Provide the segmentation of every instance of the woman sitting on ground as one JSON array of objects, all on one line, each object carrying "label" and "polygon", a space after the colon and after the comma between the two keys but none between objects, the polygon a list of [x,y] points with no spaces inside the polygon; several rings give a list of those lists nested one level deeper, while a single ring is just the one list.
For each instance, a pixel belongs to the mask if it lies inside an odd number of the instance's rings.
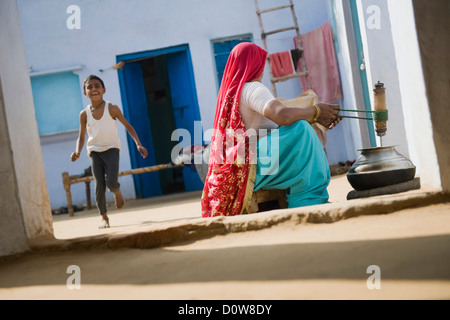
[{"label": "woman sitting on ground", "polygon": [[330,129],[339,124],[339,106],[321,103],[305,108],[297,108],[287,107],[277,100],[261,82],[267,56],[267,52],[253,43],[239,43],[231,52],[225,69],[219,94],[215,116],[208,171],[206,178],[201,201],[203,217],[238,215],[248,212],[252,192],[262,189],[286,189],[288,208],[327,203],[329,198],[327,190],[330,180],[329,164],[324,149],[311,124],[317,122]]}]

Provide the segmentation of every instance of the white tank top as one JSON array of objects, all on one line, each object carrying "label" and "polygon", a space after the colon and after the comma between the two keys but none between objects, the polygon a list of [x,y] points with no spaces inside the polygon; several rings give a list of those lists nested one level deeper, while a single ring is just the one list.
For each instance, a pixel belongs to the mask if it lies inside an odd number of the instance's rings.
[{"label": "white tank top", "polygon": [[85,108],[87,116],[87,132],[88,136],[87,147],[87,152],[89,156],[92,151],[98,152],[102,152],[112,148],[116,148],[121,150],[121,145],[120,140],[117,134],[117,121],[111,117],[109,110],[109,102],[105,100],[104,112],[100,120],[96,120],[91,113],[90,109],[91,105],[89,105]]}]

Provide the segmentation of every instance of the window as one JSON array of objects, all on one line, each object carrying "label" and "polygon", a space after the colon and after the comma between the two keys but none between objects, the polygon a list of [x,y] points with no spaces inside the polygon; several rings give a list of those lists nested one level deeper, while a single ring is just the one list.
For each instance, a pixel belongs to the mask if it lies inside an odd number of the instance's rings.
[{"label": "window", "polygon": [[79,112],[83,109],[82,94],[82,89],[79,82],[79,77],[71,71],[66,71],[55,73],[31,74],[31,83],[35,108],[36,117],[39,133],[41,136],[78,130],[79,126]]},{"label": "window", "polygon": [[244,36],[239,36],[228,38],[221,39],[217,39],[212,41],[213,48],[215,60],[219,88],[221,83],[225,67],[230,53],[234,47],[238,44],[242,42],[251,42],[251,35],[242,35]]}]

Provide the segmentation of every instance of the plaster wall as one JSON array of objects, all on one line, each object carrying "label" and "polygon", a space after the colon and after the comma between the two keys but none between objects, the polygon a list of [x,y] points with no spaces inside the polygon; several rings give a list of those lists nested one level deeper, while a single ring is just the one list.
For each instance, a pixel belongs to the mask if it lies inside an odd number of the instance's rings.
[{"label": "plaster wall", "polygon": [[[58,69],[80,64],[84,68],[75,72],[79,76],[81,92],[83,79],[90,74],[97,74],[104,80],[106,88],[106,99],[122,107],[117,71],[111,68],[116,62],[116,57],[123,54],[153,50],[188,43],[191,53],[200,112],[205,129],[212,127],[218,88],[215,76],[215,68],[211,45],[212,39],[250,33],[257,34],[258,30],[253,1],[164,1],[164,6],[155,1],[78,1],[81,17],[81,29],[67,29],[66,22],[69,16],[65,11],[74,1],[40,1],[18,0],[20,19],[22,23],[28,66],[35,72]],[[80,159],[73,164],[68,157],[75,147],[76,136],[65,134],[60,137],[42,138],[42,149],[49,185],[52,208],[66,206],[65,192],[62,186],[61,173],[65,171],[77,175],[90,165],[85,148]],[[128,170],[131,166],[125,128],[118,126],[122,146],[120,170]],[[127,198],[135,198],[133,179],[130,175],[119,178],[125,196]],[[71,186],[74,205],[86,203],[83,185]],[[90,102],[83,95],[83,104],[86,105]],[[107,193],[109,202],[113,200],[112,195]],[[246,19],[241,19],[244,12],[248,13]]]},{"label": "plaster wall", "polygon": [[[10,189],[1,194],[2,206],[2,219],[10,213],[11,218],[7,218],[12,224],[2,224],[2,238],[8,239],[5,244],[19,237],[20,240],[13,250],[20,250],[24,249],[22,228],[25,228],[27,239],[31,241],[43,237],[53,236],[51,211],[42,159],[36,120],[34,114],[34,108],[20,25],[15,1],[1,0],[0,5],[0,42],[9,44],[0,46],[0,73],[2,97],[1,101],[2,123],[2,157],[5,157],[5,164],[2,163],[2,176],[5,175],[5,180],[2,179],[2,190],[8,187],[3,184],[10,184]],[[24,221],[21,228],[20,220]],[[19,204],[15,199],[19,199]]]},{"label": "plaster wall", "polygon": [[[428,135],[423,143],[426,153],[421,154],[425,161],[429,155],[431,160],[430,165],[433,174],[431,179],[435,185],[438,179],[436,176],[438,169],[439,171],[442,189],[447,192],[450,192],[450,128],[448,124],[450,113],[449,103],[450,99],[450,61],[449,57],[450,45],[450,39],[448,35],[450,28],[449,13],[450,15],[450,2],[446,0],[439,0],[427,2],[412,0],[415,18],[417,34],[425,82],[425,86],[433,132],[432,138]],[[424,125],[429,128],[428,115],[423,111],[425,119]],[[420,119],[417,119],[417,125],[414,130],[422,126]],[[432,147],[433,143],[435,147],[435,153],[432,153]],[[438,166],[436,164],[435,155],[436,153]]]},{"label": "plaster wall", "polygon": [[19,197],[17,180],[14,168],[13,156],[10,142],[4,102],[2,90],[2,85],[0,79],[0,148],[2,151],[0,154],[0,256],[4,256],[26,251],[28,248],[26,233],[22,215],[22,210]]},{"label": "plaster wall", "polygon": [[[372,109],[374,108],[373,94],[373,90],[378,81],[383,82],[386,89],[386,104],[389,114],[389,120],[387,123],[387,131],[386,135],[382,137],[382,145],[385,146],[396,146],[396,150],[406,157],[410,158],[409,148],[405,128],[405,121],[403,113],[403,104],[399,86],[399,79],[390,19],[390,14],[387,0],[359,0],[359,7],[360,27],[363,35],[365,64],[368,76],[368,89],[370,94]],[[378,145],[381,145],[381,141],[377,135]]]},{"label": "plaster wall", "polygon": [[[204,130],[212,127],[215,111],[218,88],[211,40],[250,33],[255,43],[263,46],[253,0],[221,0],[215,1],[193,0],[186,1],[165,0],[163,6],[160,1],[126,0],[77,1],[80,11],[80,29],[68,29],[66,23],[70,15],[65,11],[74,1],[66,0],[55,1],[49,0],[18,0],[20,19],[23,30],[27,64],[35,72],[53,70],[82,65],[82,69],[73,72],[79,76],[81,92],[83,78],[93,73],[102,77],[106,86],[105,98],[122,108],[118,76],[117,71],[111,68],[117,61],[117,55],[154,50],[188,43],[192,59],[198,103]],[[79,160],[73,163],[68,159],[75,146],[76,134],[67,133],[57,136],[40,138],[52,209],[67,205],[60,173],[79,174],[91,164],[84,150]],[[330,17],[329,0],[295,1],[296,14],[302,33],[310,31],[325,23]],[[345,132],[338,128],[329,132],[328,154],[330,163],[348,160],[354,156],[354,146],[340,148]],[[292,25],[292,17],[289,10],[264,15],[264,26],[266,31]],[[285,32],[268,37],[269,52],[276,52],[293,48],[294,32]],[[277,85],[278,96],[292,98],[303,92],[298,78]],[[120,170],[126,170],[131,168],[125,129],[118,125],[122,146]],[[132,176],[123,176],[120,180],[125,198],[134,198],[135,194]],[[73,203],[78,205],[86,203],[84,185],[78,184],[71,187]],[[273,1],[260,0],[260,8],[273,7]],[[271,89],[271,84],[266,70],[263,83]],[[107,192],[107,201],[113,201],[112,195]],[[83,105],[90,102],[83,95]],[[351,150],[349,155],[343,150]]]},{"label": "plaster wall", "polygon": [[[354,160],[359,154],[356,150],[361,148],[361,138],[358,123],[351,121],[343,121],[339,126],[327,132],[327,140],[326,147],[329,164],[335,164],[349,160]],[[295,9],[301,33],[306,33],[319,27],[328,21],[332,24],[335,14],[341,13],[335,10],[334,1],[324,0],[316,1],[294,1]],[[335,28],[335,41],[337,41],[336,52],[341,79],[341,86],[343,94],[343,100],[335,102],[345,107],[355,105],[354,100],[354,94],[352,91],[352,82],[348,56],[345,45],[346,41],[345,30],[342,25]],[[266,31],[292,26],[292,18],[290,10],[282,12],[274,12],[263,15],[263,24]],[[286,32],[273,35],[268,37],[268,42],[269,52],[276,52],[285,50],[292,47],[292,40],[296,32]],[[303,91],[299,79],[295,78],[281,83],[276,84],[278,96],[285,98],[294,98]],[[274,7],[273,1],[267,0],[259,0],[261,9]],[[266,82],[262,81],[271,89],[269,78],[265,77]],[[260,37],[254,39],[261,41]]]},{"label": "plaster wall", "polygon": [[395,51],[399,76],[400,91],[402,97],[405,121],[406,135],[407,135],[411,161],[420,169],[421,183],[424,187],[440,188],[439,168],[436,156],[436,149],[433,140],[433,127],[431,121],[429,105],[426,93],[422,64],[416,30],[416,24],[414,16],[414,11],[411,0],[389,1],[389,7]]}]

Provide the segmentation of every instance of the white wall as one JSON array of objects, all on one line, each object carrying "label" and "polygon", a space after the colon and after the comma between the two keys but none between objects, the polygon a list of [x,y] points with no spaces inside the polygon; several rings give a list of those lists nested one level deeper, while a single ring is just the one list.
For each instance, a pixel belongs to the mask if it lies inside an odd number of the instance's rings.
[{"label": "white wall", "polygon": [[[329,20],[328,10],[329,4],[329,0],[318,0],[314,1],[294,1],[295,12],[301,34],[306,33],[319,27]],[[294,26],[292,15],[290,8],[277,11],[261,14],[264,30],[266,32],[286,27],[290,27]],[[286,50],[294,49],[293,43],[293,39],[296,35],[296,31],[288,31],[267,36],[267,46],[270,54]],[[303,92],[299,77],[283,82],[276,83],[277,93],[278,96],[288,99],[294,98]],[[288,1],[278,1],[275,6],[274,0],[258,0],[259,6],[261,10],[288,3]],[[265,76],[263,82],[268,88],[272,90],[272,86],[269,77],[269,72],[266,68]],[[255,34],[254,41],[263,48],[263,44],[259,30]],[[256,26],[258,29],[258,21]]]},{"label": "white wall", "polygon": [[[327,132],[327,141],[326,145],[328,160],[330,164],[335,164],[349,160],[353,160],[360,155],[356,150],[362,147],[358,124],[358,122],[345,120],[339,126]],[[317,0],[315,1],[294,1],[294,5],[297,18],[301,33],[306,33],[319,27],[328,21],[332,22],[334,11],[331,5],[333,1],[325,0]],[[354,95],[352,88],[347,55],[346,52],[336,51],[341,77],[341,85],[343,93],[343,99],[341,103],[343,107],[353,108],[355,105],[353,101]],[[292,16],[290,10],[268,13],[263,15],[263,24],[266,31],[292,26]],[[275,52],[292,49],[293,37],[297,34],[293,31],[273,35],[268,37],[268,47],[270,52]],[[285,82],[276,84],[278,96],[289,99],[298,96],[303,90],[301,87],[299,79],[292,79]],[[260,1],[260,9],[274,7],[274,2],[270,0]],[[346,40],[344,33],[346,28],[338,29],[337,41],[345,42]],[[263,82],[270,88],[272,88],[268,77],[265,77]],[[256,39],[260,41],[261,37]]]},{"label": "white wall", "polygon": [[[116,56],[124,54],[151,50],[188,43],[190,48],[201,115],[205,128],[212,127],[216,105],[217,89],[211,45],[212,39],[248,33],[258,34],[258,26],[253,1],[230,0],[224,1],[208,1],[194,0],[188,1],[166,0],[162,6],[160,1],[123,1],[119,0],[97,1],[78,1],[77,5],[81,8],[81,29],[68,30],[66,22],[70,15],[65,12],[74,1],[60,1],[46,0],[40,1],[18,0],[19,10],[23,31],[28,64],[36,72],[61,68],[77,65],[84,65],[83,69],[76,72],[80,79],[80,92],[84,78],[90,74],[97,74],[104,80],[106,88],[105,98],[121,107],[121,98],[117,71],[109,68],[116,63]],[[53,208],[67,205],[61,177],[62,172],[67,171],[71,174],[78,174],[90,165],[84,149],[82,157],[75,163],[70,162],[69,157],[75,146],[76,136],[65,135],[55,143],[44,141],[42,148],[49,185],[51,202]],[[121,155],[120,170],[125,170],[131,167],[127,146],[126,131],[119,125],[119,134],[123,148]],[[71,186],[74,205],[86,203],[83,183]],[[135,198],[133,179],[129,176],[119,178],[126,198]],[[86,106],[90,102],[83,95],[83,101]],[[112,196],[107,192],[109,201],[113,200]],[[242,19],[246,11],[246,18]]]},{"label": "white wall", "polygon": [[[389,120],[387,123],[387,134],[381,138],[383,146],[396,146],[396,150],[409,159],[409,150],[402,107],[403,103],[399,87],[399,80],[391,28],[389,8],[388,10],[388,0],[358,0],[360,26],[364,44],[364,56],[366,60],[366,67],[368,78],[368,89],[370,93],[372,108],[374,108],[373,95],[373,91],[375,84],[379,81],[383,83],[386,89],[386,104],[389,114]],[[378,145],[381,144],[377,135]]]},{"label": "white wall", "polygon": [[406,132],[409,149],[412,162],[416,165],[418,173],[421,178],[422,187],[441,188],[440,173],[433,136],[433,132],[428,103],[416,30],[413,8],[411,0],[397,0],[395,1],[388,1],[388,5],[390,14],[394,44],[400,84],[399,88],[402,97]]},{"label": "white wall", "polygon": [[[97,74],[104,80],[106,88],[106,99],[122,107],[117,71],[111,68],[115,63],[118,55],[158,49],[188,43],[191,53],[200,112],[205,130],[212,127],[218,91],[211,40],[245,34],[252,34],[255,43],[263,47],[253,0],[170,0],[158,1],[140,0],[126,1],[120,0],[76,1],[81,10],[81,29],[69,30],[65,24],[70,15],[65,11],[75,2],[71,0],[18,0],[20,18],[24,36],[28,66],[36,72],[81,65],[85,68],[76,72],[80,79],[80,92],[83,79],[90,74]],[[82,157],[73,164],[68,158],[75,147],[76,136],[68,134],[53,141],[42,140],[42,148],[52,209],[67,205],[61,175],[64,171],[77,175],[90,165],[84,149]],[[320,26],[329,19],[329,0],[303,1],[296,0],[295,9],[302,34]],[[348,129],[343,126],[330,131],[328,144],[330,163],[349,160],[354,156],[356,147],[352,145],[354,138],[347,139]],[[294,33],[287,32],[271,36],[268,41],[269,53],[292,49]],[[264,17],[266,31],[281,27],[280,22],[292,25],[290,9],[283,13],[270,14]],[[279,85],[278,96],[292,98],[300,94],[302,90],[298,78]],[[119,133],[123,148],[121,153],[120,170],[130,169],[131,164],[127,146],[126,131],[119,125]],[[120,182],[126,198],[134,198],[135,194],[132,176],[120,177]],[[84,184],[72,185],[73,204],[85,204]],[[261,8],[274,7],[274,0],[260,0]],[[263,81],[271,89],[267,71]],[[349,143],[346,148],[342,148],[342,141]],[[107,193],[108,201],[113,201],[112,195]],[[90,103],[83,95],[84,105]]]}]

